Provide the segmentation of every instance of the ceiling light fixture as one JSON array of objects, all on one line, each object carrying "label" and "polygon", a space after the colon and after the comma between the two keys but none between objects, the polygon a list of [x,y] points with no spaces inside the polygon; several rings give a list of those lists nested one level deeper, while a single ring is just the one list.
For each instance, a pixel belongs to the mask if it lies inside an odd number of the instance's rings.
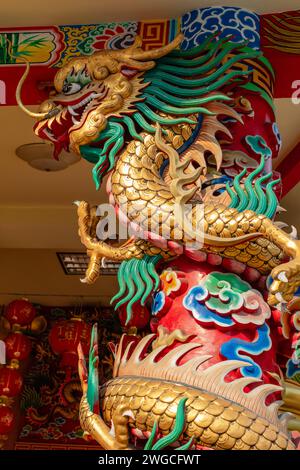
[{"label": "ceiling light fixture", "polygon": [[53,155],[54,153],[54,148],[53,143],[39,142],[37,143],[31,143],[22,145],[17,148],[15,152],[18,157],[28,163],[32,167],[39,170],[48,172],[57,171],[63,170],[76,163],[80,160],[80,156],[70,152],[70,153],[63,150],[60,154],[58,160],[54,159]]},{"label": "ceiling light fixture", "polygon": [[[75,252],[77,253],[69,252],[56,252],[61,265],[66,275],[84,275],[88,267],[89,262],[89,258],[85,253]],[[101,275],[115,275],[117,272],[121,262],[117,262],[103,259],[100,272]]]}]

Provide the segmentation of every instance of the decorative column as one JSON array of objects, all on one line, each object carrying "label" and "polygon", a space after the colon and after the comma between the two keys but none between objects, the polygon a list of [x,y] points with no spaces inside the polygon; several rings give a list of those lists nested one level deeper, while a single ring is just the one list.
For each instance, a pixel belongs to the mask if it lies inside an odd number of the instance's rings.
[{"label": "decorative column", "polygon": [[[93,164],[92,175],[98,190],[106,176],[108,200],[119,220],[130,227],[127,240],[119,246],[110,244],[99,229],[97,210],[84,201],[78,202],[79,234],[90,260],[83,282],[92,283],[100,276],[102,259],[121,261],[118,277],[119,290],[111,301],[120,312],[123,327],[142,334],[124,335],[115,350],[114,378],[98,390],[98,348],[96,327],[92,330],[88,381],[85,363],[86,350],[78,344],[82,329],[61,324],[50,339],[54,348],[62,355],[62,364],[70,368],[74,358],[74,346],[78,345],[79,368],[83,392],[80,408],[81,427],[105,449],[161,449],[172,445],[182,449],[283,450],[295,448],[295,443],[288,432],[289,416],[279,411],[280,399],[285,397],[282,373],[299,373],[298,324],[287,332],[286,324],[297,319],[290,307],[300,293],[300,241],[283,230],[282,222],[277,219],[282,189],[280,176],[273,168],[273,161],[278,155],[281,142],[274,111],[273,94],[275,78],[271,64],[262,53],[260,37],[261,21],[257,14],[238,7],[214,7],[194,10],[179,19],[156,23],[155,31],[164,30],[166,34],[153,39],[147,37],[147,21],[139,24],[140,37],[133,32],[128,43],[107,38],[105,50],[75,58],[61,67],[54,78],[54,91],[35,114],[24,107],[20,95],[17,101],[30,116],[38,118],[34,128],[36,135],[53,142],[55,157],[65,148],[74,151]],[[279,345],[288,338],[292,351],[291,362],[282,366]],[[142,336],[150,313],[151,334]]]}]

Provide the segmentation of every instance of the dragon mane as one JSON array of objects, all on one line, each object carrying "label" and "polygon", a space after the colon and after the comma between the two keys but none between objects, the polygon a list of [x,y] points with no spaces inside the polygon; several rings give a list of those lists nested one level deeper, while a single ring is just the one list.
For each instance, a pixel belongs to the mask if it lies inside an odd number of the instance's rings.
[{"label": "dragon mane", "polygon": [[[187,123],[195,125],[195,119],[191,119],[192,115],[199,114],[198,125],[195,131],[200,132],[202,116],[215,114],[209,108],[209,103],[230,101],[230,98],[219,90],[233,81],[238,81],[240,86],[246,86],[241,77],[250,74],[249,70],[234,69],[234,65],[246,59],[259,57],[261,53],[250,48],[243,44],[237,44],[230,42],[226,39],[219,39],[214,35],[208,38],[203,44],[187,51],[175,50],[157,61],[153,69],[141,73],[140,78],[143,82],[138,98],[130,110],[126,110],[121,116],[108,118],[108,124],[105,130],[101,132],[96,141],[100,147],[86,145],[79,147],[83,158],[95,164],[93,171],[93,178],[98,189],[101,183],[103,176],[113,168],[117,154],[124,146],[129,137],[143,142],[142,132],[154,134],[156,130],[152,123],[158,123],[164,127]],[[186,147],[186,142],[183,148],[177,149],[179,155]]]}]

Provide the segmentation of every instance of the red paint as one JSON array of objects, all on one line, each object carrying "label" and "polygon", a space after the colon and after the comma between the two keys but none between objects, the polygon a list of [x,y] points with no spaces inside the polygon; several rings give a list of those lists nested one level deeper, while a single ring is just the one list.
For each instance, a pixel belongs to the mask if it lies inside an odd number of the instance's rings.
[{"label": "red paint", "polygon": [[[43,66],[42,64],[38,66],[31,66],[29,74],[24,84],[22,91],[22,100],[25,105],[38,105],[48,98],[49,94],[49,90],[45,89],[41,89],[41,84],[44,82],[48,82],[52,83],[57,69]],[[12,66],[0,65],[0,79],[6,84],[6,103],[0,106],[10,105],[17,105],[15,94],[18,83],[25,70],[25,65],[14,65]]]},{"label": "red paint", "polygon": [[[224,272],[224,270],[218,266],[211,266],[206,263],[199,264],[183,257],[175,260],[168,265],[182,277],[182,273],[185,273],[185,279],[188,283],[187,291],[173,291],[170,295],[166,295],[166,302],[164,307],[160,313],[151,321],[152,331],[156,333],[158,325],[161,325],[170,331],[177,329],[181,330],[186,334],[190,335],[189,341],[199,343],[200,348],[191,351],[184,356],[183,362],[200,355],[208,355],[213,356],[201,367],[205,368],[210,365],[220,362],[224,359],[219,352],[221,345],[234,337],[251,342],[255,340],[256,336],[256,325],[248,323],[244,325],[237,324],[229,328],[219,326],[213,323],[202,324],[193,317],[192,313],[183,306],[183,301],[189,289],[198,284],[201,279],[207,274],[213,271]],[[266,383],[273,382],[268,372],[274,372],[278,373],[278,366],[276,358],[276,353],[278,337],[277,330],[272,324],[272,319],[266,321],[270,324],[272,342],[272,346],[270,350],[262,353],[258,356],[251,356],[264,372],[262,378]],[[240,376],[240,371],[234,371],[229,376],[230,380]],[[178,343],[174,343],[173,347]]]},{"label": "red paint", "polygon": [[132,308],[132,317],[126,325],[127,316],[126,309],[126,305],[119,306],[118,311],[120,322],[123,327],[129,328],[133,326],[138,329],[142,329],[146,327],[149,322],[150,317],[150,313],[147,307],[143,306],[139,304],[134,304]]},{"label": "red paint", "polygon": [[239,150],[244,152],[258,162],[260,162],[261,158],[257,153],[253,152],[251,148],[245,141],[245,136],[249,135],[254,136],[259,135],[265,140],[272,153],[272,159],[276,158],[279,152],[279,146],[275,135],[272,129],[272,125],[275,121],[275,117],[274,112],[266,100],[257,93],[250,92],[237,88],[235,91],[235,97],[240,95],[250,101],[253,111],[253,115],[247,114],[242,114],[242,123],[238,121],[228,123],[229,130],[234,137],[223,149]]}]

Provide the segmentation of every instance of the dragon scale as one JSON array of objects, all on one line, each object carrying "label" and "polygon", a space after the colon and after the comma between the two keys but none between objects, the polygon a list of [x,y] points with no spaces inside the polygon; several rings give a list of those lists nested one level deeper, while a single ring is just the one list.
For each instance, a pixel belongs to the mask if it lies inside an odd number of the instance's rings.
[{"label": "dragon scale", "polygon": [[288,441],[284,432],[280,432],[276,426],[242,407],[228,400],[223,399],[206,391],[199,394],[199,390],[183,385],[133,377],[124,377],[111,380],[99,390],[102,401],[102,411],[105,422],[110,425],[117,407],[121,405],[126,409],[132,410],[133,416],[130,423],[130,427],[136,427],[143,432],[152,430],[155,418],[159,420],[159,426],[163,435],[167,435],[174,425],[176,414],[175,409],[181,397],[188,397],[186,409],[186,428],[182,439],[186,441],[193,436],[196,445],[211,447],[222,450],[286,450],[293,449],[292,444]]},{"label": "dragon scale", "polygon": [[[160,176],[160,169],[164,159],[162,153],[156,146],[153,135],[143,135],[143,142],[137,141],[132,141],[120,156],[111,177],[111,194],[116,205],[128,207],[133,222],[137,219],[139,224],[146,230],[151,229],[151,220],[157,221],[156,229],[159,235],[166,231],[162,226],[166,221],[170,228],[170,238],[174,238],[174,233],[178,225],[175,221],[174,210],[174,198],[167,185]],[[240,237],[252,232],[262,234],[268,234],[270,226],[269,219],[250,211],[245,211],[240,214],[234,209],[230,209],[224,205],[204,204],[204,222],[203,228],[206,233],[215,237],[220,237],[221,243],[215,246],[207,245],[201,249],[219,253],[224,257],[233,258],[259,270],[263,274],[269,274],[274,267],[281,263],[285,256],[282,246],[286,237],[284,233],[274,228],[272,232],[276,231],[278,236],[272,233],[271,243],[261,237],[240,243],[233,242],[234,246],[222,246],[222,238],[231,238]],[[184,244],[191,240],[184,232],[176,231],[183,236],[178,241]],[[193,215],[197,211],[195,203],[187,216],[193,225]],[[131,204],[136,209],[131,212]],[[260,260],[260,252],[264,253]]]}]

